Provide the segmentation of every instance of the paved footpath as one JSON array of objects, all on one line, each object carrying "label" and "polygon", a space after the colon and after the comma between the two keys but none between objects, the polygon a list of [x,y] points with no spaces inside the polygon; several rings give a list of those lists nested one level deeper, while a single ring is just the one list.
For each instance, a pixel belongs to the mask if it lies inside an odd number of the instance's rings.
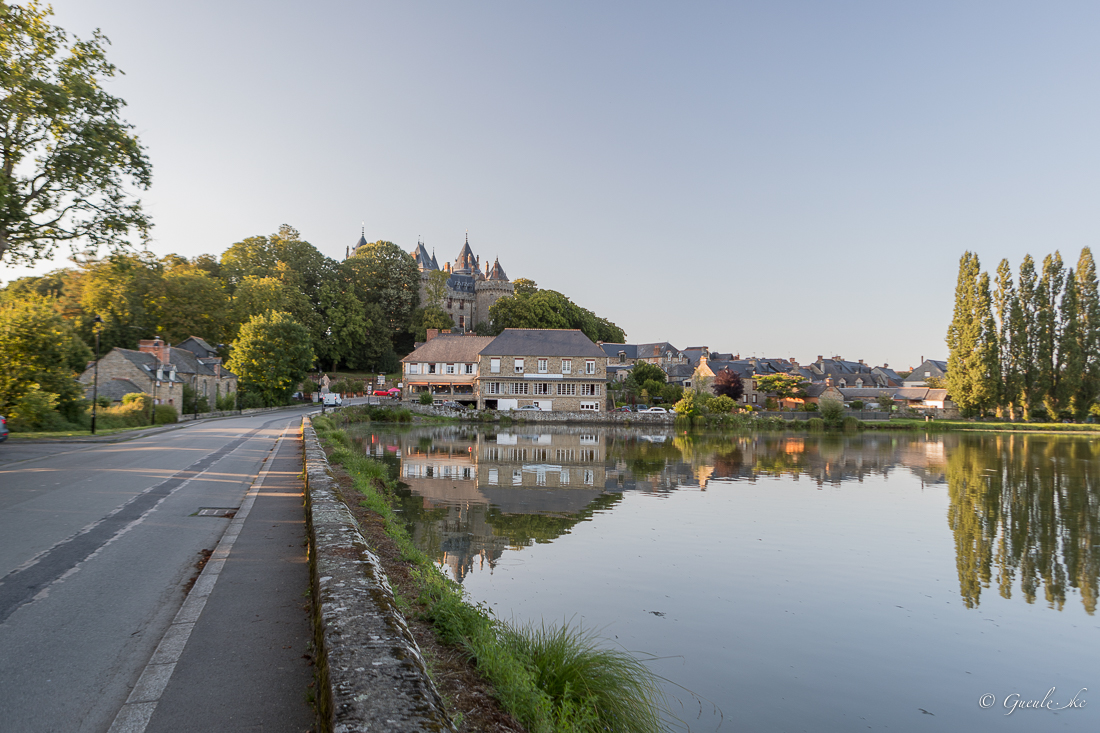
[{"label": "paved footpath", "polygon": [[308,700],[313,694],[313,669],[305,655],[310,652],[309,584],[303,492],[301,440],[297,424],[287,429],[164,638],[111,729],[111,733],[277,732],[296,733],[312,730],[316,719]]}]

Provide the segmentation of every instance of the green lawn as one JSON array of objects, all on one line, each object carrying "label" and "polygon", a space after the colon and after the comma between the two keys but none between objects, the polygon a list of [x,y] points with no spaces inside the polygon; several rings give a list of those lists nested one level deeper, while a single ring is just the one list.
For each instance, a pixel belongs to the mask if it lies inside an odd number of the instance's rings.
[{"label": "green lawn", "polygon": [[890,425],[902,425],[915,428],[925,428],[933,430],[986,431],[1017,431],[1100,432],[1100,424],[1074,423],[1028,423],[1024,422],[955,420],[939,419],[928,422],[922,419],[891,419]]}]

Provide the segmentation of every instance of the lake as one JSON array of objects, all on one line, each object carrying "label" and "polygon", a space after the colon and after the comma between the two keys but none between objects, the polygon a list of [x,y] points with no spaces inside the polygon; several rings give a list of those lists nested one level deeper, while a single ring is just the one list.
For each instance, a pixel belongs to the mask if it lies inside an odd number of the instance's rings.
[{"label": "lake", "polygon": [[1097,677],[1100,625],[1095,614],[1100,581],[1100,440],[1066,435],[985,433],[699,434],[651,429],[539,427],[484,428],[453,426],[398,430],[371,425],[354,433],[365,451],[387,462],[404,485],[401,510],[418,545],[500,618],[517,622],[580,622],[623,648],[650,657],[649,666],[664,679],[674,729],[697,731],[825,731],[1096,730],[1100,720],[1100,684]]}]

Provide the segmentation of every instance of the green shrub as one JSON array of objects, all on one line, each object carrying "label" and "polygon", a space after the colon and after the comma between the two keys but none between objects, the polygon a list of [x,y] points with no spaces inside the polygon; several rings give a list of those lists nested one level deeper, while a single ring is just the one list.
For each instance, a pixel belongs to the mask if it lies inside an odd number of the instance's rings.
[{"label": "green shrub", "polygon": [[155,424],[170,424],[178,422],[178,413],[176,409],[173,405],[162,404],[155,407]]},{"label": "green shrub", "polygon": [[860,427],[860,421],[853,416],[848,416],[843,419],[843,429],[850,432],[858,430]]},{"label": "green shrub", "polygon": [[253,392],[246,392],[241,399],[241,409],[252,409],[266,407],[263,397],[259,393]]},{"label": "green shrub", "polygon": [[824,399],[819,402],[819,411],[827,427],[841,427],[845,415],[845,406],[840,400]]},{"label": "green shrub", "polygon": [[720,395],[713,398],[709,403],[709,407],[712,412],[721,413],[727,413],[731,412],[736,403],[732,398],[726,395]]},{"label": "green shrub", "polygon": [[429,392],[425,391],[420,393],[418,400],[420,405],[429,405],[433,404],[434,400],[433,395]]},{"label": "green shrub", "polygon": [[802,410],[806,412],[817,412],[819,408],[817,403],[813,403],[807,402],[802,406]]},{"label": "green shrub", "polygon": [[824,430],[825,426],[825,421],[821,418],[814,417],[806,421],[808,429],[813,432],[820,432]]},{"label": "green shrub", "polygon": [[864,406],[863,401],[859,400],[855,400],[851,402],[851,409],[856,410],[862,410]]},{"label": "green shrub", "polygon": [[236,402],[237,396],[235,392],[231,392],[216,398],[216,408],[221,411],[231,411],[237,409]]},{"label": "green shrub", "polygon": [[10,409],[8,417],[10,429],[14,432],[47,431],[66,429],[68,423],[57,410],[59,396],[42,390],[37,383],[32,383]]}]

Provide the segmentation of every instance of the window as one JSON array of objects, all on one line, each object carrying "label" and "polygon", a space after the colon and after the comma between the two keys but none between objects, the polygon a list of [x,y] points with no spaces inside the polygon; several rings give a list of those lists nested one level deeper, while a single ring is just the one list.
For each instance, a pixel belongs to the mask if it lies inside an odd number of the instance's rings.
[{"label": "window", "polygon": [[538,373],[543,374],[547,373],[548,369],[548,360],[544,358],[539,358],[537,362]]},{"label": "window", "polygon": [[584,483],[587,485],[593,485],[594,481],[594,472],[590,470],[584,470]]},{"label": "window", "polygon": [[924,373],[924,377],[927,378],[931,376],[929,371],[926,370]]},{"label": "window", "polygon": [[419,374],[420,370],[419,367],[421,366],[417,363],[409,363],[408,366],[408,374]]},{"label": "window", "polygon": [[599,402],[580,402],[580,409],[583,411],[599,411]]},{"label": "window", "polygon": [[560,396],[575,396],[576,392],[576,384],[557,384],[557,394]]},{"label": "window", "polygon": [[[461,315],[460,314],[458,321],[458,327],[464,329],[465,327],[465,317]],[[460,300],[460,306],[462,302]]]},{"label": "window", "polygon": [[474,373],[474,364],[470,363],[464,364],[464,373],[469,375]]},{"label": "window", "polygon": [[524,373],[524,359],[520,358],[514,359],[514,373]]},{"label": "window", "polygon": [[499,382],[487,382],[487,394],[494,395],[501,394]]},{"label": "window", "polygon": [[626,359],[626,355],[624,351],[619,351],[618,354],[619,359],[619,363],[625,363]]},{"label": "window", "polygon": [[757,396],[758,395],[754,394],[752,396],[752,403],[757,403]]},{"label": "window", "polygon": [[593,384],[581,384],[581,396],[598,396],[600,392],[599,385]]},{"label": "window", "polygon": [[446,367],[446,373],[449,374],[454,374],[455,372],[455,365],[451,364],[447,364]]},{"label": "window", "polygon": [[585,374],[596,374],[596,360],[586,360],[585,367]]},{"label": "window", "polygon": [[556,449],[556,461],[571,461],[575,460],[575,453],[574,449]]},{"label": "window", "polygon": [[534,395],[551,395],[551,385],[548,383],[543,382],[534,384]]},{"label": "window", "polygon": [[[459,308],[460,310],[464,310],[465,301],[461,300],[459,303]],[[460,317],[460,321],[461,323],[461,319]]]},{"label": "window", "polygon": [[529,393],[528,390],[529,385],[526,383],[520,382],[518,383],[513,383],[511,393],[515,395],[526,395]]},{"label": "window", "polygon": [[583,449],[579,451],[580,455],[580,461],[585,462],[595,462],[596,458],[596,451],[589,449]]},{"label": "window", "polygon": [[579,443],[582,445],[597,445],[599,441],[597,435],[588,434],[586,435],[579,435]]},{"label": "window", "polygon": [[490,358],[490,373],[500,373],[501,362],[500,358]]},{"label": "window", "polygon": [[571,374],[571,365],[572,359],[562,359],[562,374]]},{"label": "window", "polygon": [[430,374],[435,374],[436,372],[436,365],[434,364],[428,364],[428,369],[427,373]]},{"label": "window", "polygon": [[563,486],[570,484],[570,475],[568,469],[562,469],[559,475],[559,484]]},{"label": "window", "polygon": [[447,308],[450,309],[453,307],[453,299],[448,297],[447,302]]}]

